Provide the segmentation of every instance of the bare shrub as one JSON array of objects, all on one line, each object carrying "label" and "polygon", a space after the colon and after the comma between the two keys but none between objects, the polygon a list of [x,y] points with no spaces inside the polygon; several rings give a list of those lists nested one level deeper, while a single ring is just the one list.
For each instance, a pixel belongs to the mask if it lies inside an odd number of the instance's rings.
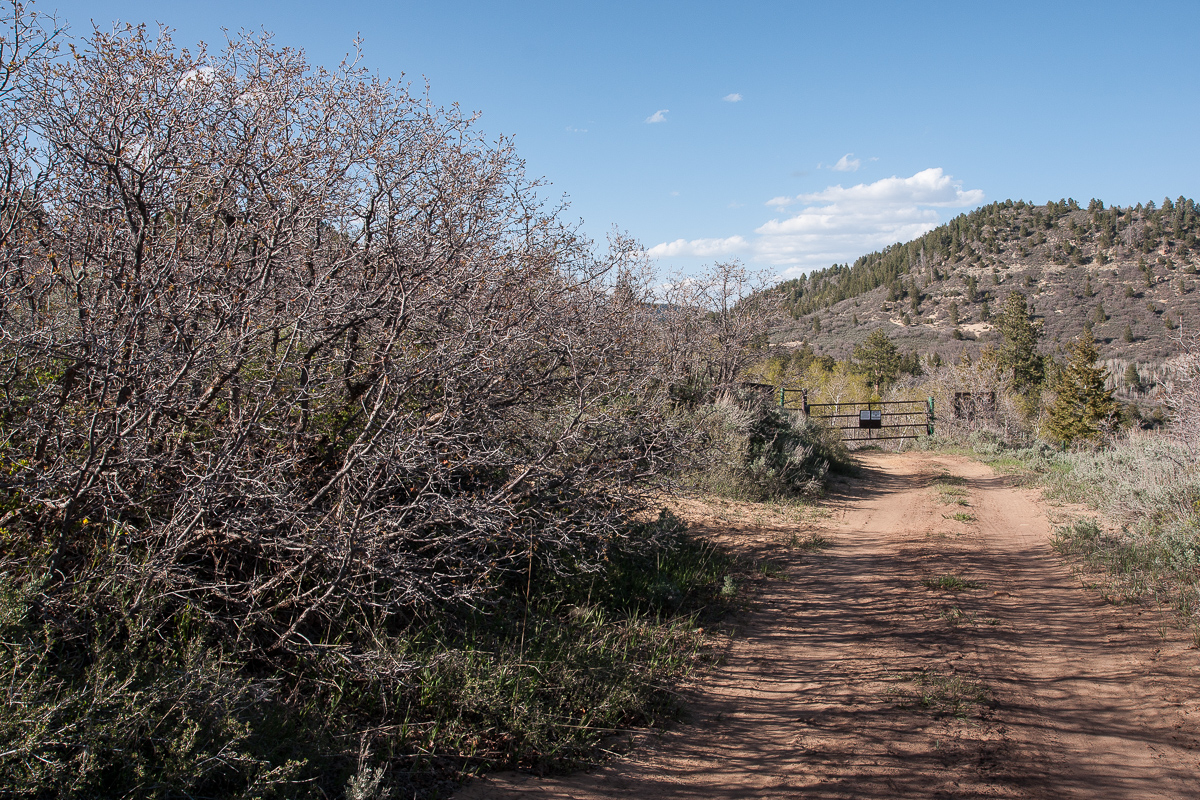
[{"label": "bare shrub", "polygon": [[[367,619],[405,619],[434,604],[473,603],[506,576],[592,559],[681,449],[660,369],[662,339],[648,284],[626,247],[600,258],[540,200],[508,143],[487,141],[467,118],[345,63],[334,73],[310,68],[299,52],[274,47],[268,38],[234,40],[220,53],[179,51],[165,32],[97,32],[68,60],[39,62],[30,90],[5,104],[35,132],[41,150],[5,152],[24,172],[19,214],[4,217],[22,246],[5,247],[0,265],[0,382],[6,401],[0,436],[6,525],[26,543],[5,558],[44,559],[48,611],[86,630],[86,616],[106,614],[102,592],[82,618],[60,607],[70,587],[104,576],[132,589],[124,613],[162,602],[197,612],[249,652],[303,651],[349,613]],[[375,671],[370,657],[346,661]]]},{"label": "bare shrub", "polygon": [[1175,338],[1181,352],[1166,363],[1169,377],[1163,397],[1164,403],[1171,412],[1171,419],[1168,431],[1193,457],[1200,456],[1200,333],[1194,332],[1185,333],[1181,329]]},{"label": "bare shrub", "polygon": [[766,344],[765,331],[782,312],[777,297],[765,291],[770,277],[765,273],[751,273],[738,261],[718,262],[698,275],[688,277],[676,276],[660,293],[661,307],[663,370],[676,380],[699,391],[701,396],[709,397],[730,392]]},{"label": "bare shrub", "polygon": [[[977,433],[994,435],[1002,441],[1020,441],[1028,438],[1030,434],[1023,415],[1020,402],[1009,389],[1009,382],[996,359],[982,359],[944,366],[930,373],[923,383],[923,387],[935,400],[936,419],[935,426],[936,433],[955,439],[961,439]],[[960,398],[958,414],[955,409],[955,395],[966,396]]]}]

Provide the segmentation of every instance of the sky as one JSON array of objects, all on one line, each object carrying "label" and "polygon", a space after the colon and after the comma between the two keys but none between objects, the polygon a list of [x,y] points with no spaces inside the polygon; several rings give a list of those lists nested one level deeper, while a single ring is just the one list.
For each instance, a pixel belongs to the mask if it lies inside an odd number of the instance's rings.
[{"label": "sky", "polygon": [[480,113],[480,130],[512,139],[530,177],[545,179],[544,197],[569,201],[566,217],[600,243],[613,228],[635,237],[664,274],[694,272],[713,261],[734,259],[779,278],[794,277],[911,238],[981,204],[1013,198],[1038,203],[1068,197],[1125,205],[1198,194],[1200,110],[1200,2],[770,2],[411,2],[228,0],[183,3],[112,0],[37,0],[39,11],[56,10],[76,37],[121,22],[168,25],[178,45],[223,43],[227,31],[271,31],[277,44],[303,48],[312,63],[334,67],[361,35],[367,67],[383,76],[428,85],[434,102]]}]

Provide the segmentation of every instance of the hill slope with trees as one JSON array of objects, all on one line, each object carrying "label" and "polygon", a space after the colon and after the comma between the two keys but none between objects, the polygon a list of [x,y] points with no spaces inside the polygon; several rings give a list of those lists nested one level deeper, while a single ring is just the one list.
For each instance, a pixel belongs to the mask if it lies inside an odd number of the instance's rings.
[{"label": "hill slope with trees", "polygon": [[773,286],[790,318],[772,330],[773,344],[809,345],[819,354],[843,360],[876,329],[884,329],[902,350],[922,353],[936,361],[976,354],[986,344],[1000,342],[993,318],[1005,297],[1015,291],[1025,294],[1035,324],[1041,328],[1042,350],[1062,358],[1071,339],[1090,329],[1102,360],[1114,375],[1124,375],[1132,364],[1144,380],[1154,380],[1163,361],[1176,351],[1171,334],[1181,326],[1191,331],[1200,323],[1200,254],[1196,253],[1200,214],[1193,200],[1182,197],[1127,207],[1110,207],[1095,199],[1084,208],[1071,198],[1039,205],[1010,200],[994,203],[960,216],[914,240],[862,256],[852,264],[839,264]]}]

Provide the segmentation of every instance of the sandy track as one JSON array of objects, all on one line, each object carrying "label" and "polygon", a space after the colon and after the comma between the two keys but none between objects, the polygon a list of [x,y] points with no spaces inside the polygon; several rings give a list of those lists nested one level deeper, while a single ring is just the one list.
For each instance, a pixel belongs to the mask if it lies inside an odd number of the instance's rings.
[{"label": "sandy track", "polygon": [[[749,530],[736,534],[784,567],[784,576],[767,583],[723,663],[693,696],[691,719],[626,756],[589,772],[555,778],[506,773],[475,783],[456,795],[463,800],[479,798],[784,798],[1010,797],[1033,798],[1200,798],[1200,654],[1153,612],[1107,605],[1058,562],[1049,547],[1050,527],[1031,490],[1013,488],[984,465],[951,456],[870,454],[865,476],[846,485],[827,503],[832,515],[818,524],[834,545],[816,555],[787,549],[775,536]],[[951,593],[927,589],[922,580],[949,574],[976,582],[980,588]]]}]

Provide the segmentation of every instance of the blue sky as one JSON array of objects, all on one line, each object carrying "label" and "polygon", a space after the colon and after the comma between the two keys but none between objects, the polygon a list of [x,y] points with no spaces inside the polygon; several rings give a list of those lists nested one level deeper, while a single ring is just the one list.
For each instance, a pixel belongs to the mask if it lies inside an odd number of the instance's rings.
[{"label": "blue sky", "polygon": [[368,66],[386,76],[429,81],[434,101],[481,112],[484,132],[513,137],[530,175],[548,180],[547,194],[570,199],[568,215],[599,241],[614,226],[638,238],[664,271],[690,271],[713,259],[735,258],[783,277],[840,262],[919,233],[981,203],[1010,198],[1038,202],[1070,196],[1121,205],[1198,194],[1200,2],[979,3],[627,2],[296,2],[207,0],[203,3],[38,0],[39,11],[57,9],[77,36],[118,21],[169,24],[179,45],[223,41],[222,29],[273,30],[277,43],[304,48],[313,62],[333,66],[361,32]]}]

